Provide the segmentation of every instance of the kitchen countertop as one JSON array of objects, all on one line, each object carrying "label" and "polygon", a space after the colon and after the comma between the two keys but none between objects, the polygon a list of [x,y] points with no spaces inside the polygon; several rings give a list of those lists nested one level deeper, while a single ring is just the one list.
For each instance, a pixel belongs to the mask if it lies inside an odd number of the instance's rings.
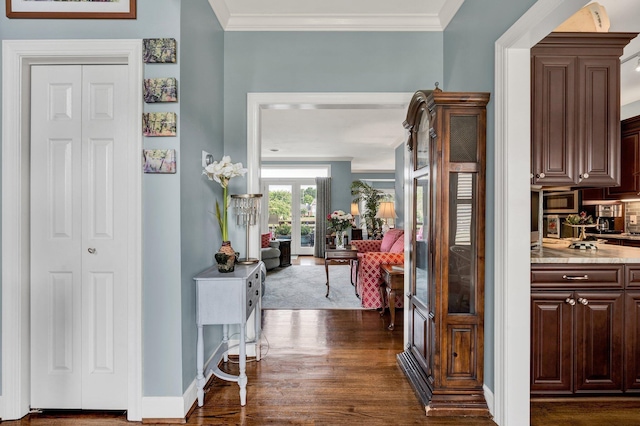
[{"label": "kitchen countertop", "polygon": [[588,233],[587,231],[586,235],[589,236],[594,236],[598,238],[614,239],[635,240],[640,241],[640,234],[630,234],[626,233],[616,234],[604,234]]},{"label": "kitchen countertop", "polygon": [[[549,239],[545,238],[543,242],[543,248],[531,249],[531,264],[591,263],[615,264],[630,263],[640,263],[640,248],[615,245],[598,244],[598,249],[583,250],[567,248],[571,241],[564,239]],[[640,239],[638,235],[634,239]]]}]

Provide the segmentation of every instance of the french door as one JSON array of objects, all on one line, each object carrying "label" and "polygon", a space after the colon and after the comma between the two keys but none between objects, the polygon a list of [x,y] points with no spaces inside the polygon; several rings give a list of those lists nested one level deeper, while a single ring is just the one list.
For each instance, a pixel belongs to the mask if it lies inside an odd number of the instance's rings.
[{"label": "french door", "polygon": [[316,187],[314,179],[296,179],[292,180],[278,179],[264,179],[262,193],[267,195],[263,198],[266,204],[262,211],[268,211],[267,219],[269,231],[275,232],[276,239],[290,239],[292,255],[313,255],[315,243],[316,203]]},{"label": "french door", "polygon": [[128,82],[126,65],[60,65],[62,66],[32,66],[31,104],[31,303],[31,406],[35,408],[88,409],[126,409],[128,401],[127,330],[127,244],[125,174],[120,172],[126,150]]}]

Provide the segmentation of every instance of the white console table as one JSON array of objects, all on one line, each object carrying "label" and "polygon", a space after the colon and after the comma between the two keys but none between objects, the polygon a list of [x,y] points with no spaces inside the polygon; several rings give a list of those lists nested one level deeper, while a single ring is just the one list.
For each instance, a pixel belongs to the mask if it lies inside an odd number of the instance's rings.
[{"label": "white console table", "polygon": [[[226,273],[220,273],[215,265],[194,277],[196,284],[197,363],[197,377],[196,375],[198,405],[202,406],[204,402],[204,386],[209,372],[224,380],[237,382],[240,388],[240,402],[242,406],[246,405],[246,323],[252,312],[255,312],[256,359],[260,359],[259,345],[261,321],[261,262],[249,265],[236,265],[234,272]],[[228,354],[229,346],[229,324],[240,324],[239,351],[239,375],[235,376],[221,371],[218,366],[221,360],[228,361]],[[205,367],[204,357],[203,325],[223,325],[223,340],[211,358],[210,362]]]}]

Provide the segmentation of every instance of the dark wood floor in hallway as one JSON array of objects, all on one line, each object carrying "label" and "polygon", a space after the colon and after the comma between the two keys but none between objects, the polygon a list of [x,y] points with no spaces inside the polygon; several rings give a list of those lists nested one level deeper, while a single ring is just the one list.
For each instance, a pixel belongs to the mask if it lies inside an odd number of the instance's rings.
[{"label": "dark wood floor in hallway", "polygon": [[[403,350],[402,315],[397,316],[397,327],[392,333],[386,329],[389,319],[388,312],[382,319],[376,311],[304,311],[270,310],[264,312],[263,359],[259,362],[249,362],[247,367],[248,381],[247,406],[239,407],[238,384],[213,379],[207,388],[204,407],[192,410],[186,422],[191,425],[406,425],[417,424],[434,426],[455,425],[473,426],[494,425],[490,419],[460,418],[427,418],[411,387],[396,363],[396,354]],[[636,398],[624,404],[617,402],[533,403],[531,424],[536,426],[593,425],[640,425],[640,402]],[[28,416],[20,421],[3,422],[1,426],[36,425],[59,426],[114,426],[131,425],[121,413],[80,413],[47,412]],[[237,364],[229,363],[223,368],[230,373],[237,372]],[[521,425],[527,425],[527,419],[523,419]]]}]

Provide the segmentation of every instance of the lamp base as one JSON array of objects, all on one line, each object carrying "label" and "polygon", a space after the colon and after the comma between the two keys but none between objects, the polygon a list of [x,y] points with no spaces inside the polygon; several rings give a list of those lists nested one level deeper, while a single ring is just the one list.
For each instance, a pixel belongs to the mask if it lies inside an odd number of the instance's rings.
[{"label": "lamp base", "polygon": [[245,265],[254,264],[259,262],[259,260],[254,258],[246,258],[242,259],[242,258],[237,260],[237,264]]}]

